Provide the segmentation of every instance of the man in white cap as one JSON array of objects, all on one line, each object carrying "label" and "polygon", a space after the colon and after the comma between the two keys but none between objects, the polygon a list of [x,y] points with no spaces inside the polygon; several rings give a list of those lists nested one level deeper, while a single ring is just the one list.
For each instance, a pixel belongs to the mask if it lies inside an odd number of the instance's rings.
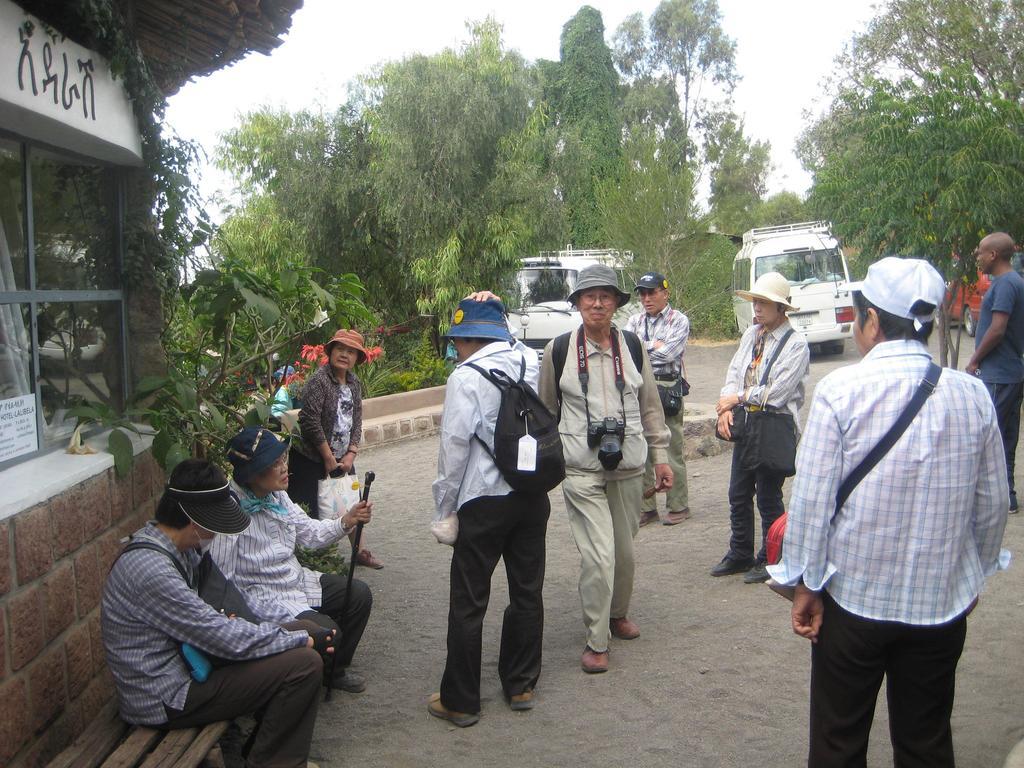
[{"label": "man in white cap", "polygon": [[[886,676],[891,735],[896,765],[954,766],[950,721],[957,663],[964,645],[967,615],[976,604],[985,579],[1000,567],[1000,546],[1009,506],[1002,445],[992,403],[982,382],[961,372],[932,368],[926,343],[946,287],[938,273],[925,261],[890,257],[871,266],[864,283],[851,285],[857,315],[853,337],[864,358],[860,363],[831,372],[817,386],[800,448],[781,562],[767,569],[776,582],[795,587],[792,620],[794,632],[812,641],[809,766],[864,765],[878,689]],[[886,453],[876,449],[918,392],[919,410]],[[861,480],[850,491],[849,475]]]}]

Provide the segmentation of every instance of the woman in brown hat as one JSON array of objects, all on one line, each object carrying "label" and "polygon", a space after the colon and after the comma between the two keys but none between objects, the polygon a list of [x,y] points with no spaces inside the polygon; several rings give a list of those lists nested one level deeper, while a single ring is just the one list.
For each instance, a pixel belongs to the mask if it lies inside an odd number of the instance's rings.
[{"label": "woman in brown hat", "polygon": [[[323,348],[328,359],[310,378],[303,391],[299,422],[301,438],[294,441],[289,459],[291,476],[288,494],[293,501],[307,503],[312,517],[319,517],[317,493],[317,483],[339,468],[346,474],[352,471],[362,438],[362,407],[361,384],[354,372],[355,365],[366,361],[367,355],[362,335],[354,330],[339,329]],[[377,569],[384,567],[367,549],[361,547],[356,561],[361,565]]]}]

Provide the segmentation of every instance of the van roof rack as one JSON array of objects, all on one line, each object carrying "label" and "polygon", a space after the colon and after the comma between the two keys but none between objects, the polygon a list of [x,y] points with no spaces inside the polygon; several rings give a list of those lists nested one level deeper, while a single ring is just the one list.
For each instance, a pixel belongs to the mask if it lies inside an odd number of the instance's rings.
[{"label": "van roof rack", "polygon": [[820,220],[783,225],[754,228],[744,233],[743,240],[744,245],[779,236],[798,233],[817,234],[831,234],[832,223],[828,221]]},{"label": "van roof rack", "polygon": [[546,262],[556,262],[566,258],[586,258],[602,263],[613,265],[619,262],[632,262],[633,256],[632,251],[615,249],[573,249],[570,243],[564,250],[552,251],[540,251],[538,256],[529,256],[522,259],[523,263],[528,265]]}]

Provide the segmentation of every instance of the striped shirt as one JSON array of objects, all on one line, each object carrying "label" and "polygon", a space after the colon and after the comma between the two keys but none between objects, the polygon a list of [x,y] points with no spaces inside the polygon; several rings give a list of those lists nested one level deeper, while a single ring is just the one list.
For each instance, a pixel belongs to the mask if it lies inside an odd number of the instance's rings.
[{"label": "striped shirt", "polygon": [[744,333],[728,368],[725,384],[719,394],[724,395],[739,394],[744,404],[765,405],[788,411],[799,425],[798,414],[804,400],[806,382],[809,375],[809,348],[801,332],[794,332],[772,366],[767,384],[761,387],[760,383],[764,369],[784,336],[791,327],[787,319],[779,327],[767,332],[762,357],[755,370],[756,385],[745,388],[744,379],[750,365],[757,335],[761,331],[762,325],[752,325]]},{"label": "striped shirt", "polygon": [[[340,520],[318,520],[310,517],[291,501],[286,492],[280,491],[270,494],[271,499],[285,514],[278,514],[266,508],[253,512],[250,526],[237,536],[216,536],[210,549],[210,555],[227,579],[231,579],[247,598],[262,601],[272,601],[282,604],[293,617],[322,604],[321,573],[300,566],[295,554],[296,545],[318,550],[334,543],[346,533]],[[231,487],[240,499],[253,497],[249,491],[232,481]]]},{"label": "striped shirt", "polygon": [[935,391],[897,443],[861,482],[838,513],[834,509],[838,487],[895,422],[912,397],[931,360],[924,344],[901,340],[878,344],[858,363],[832,372],[818,384],[800,446],[781,563],[768,569],[775,581],[792,586],[801,582],[812,590],[825,589],[845,610],[865,618],[921,625],[942,624],[962,614],[981,590],[985,578],[1000,567],[1000,548],[1009,502],[1002,443],[992,402],[980,380],[946,368]]},{"label": "striped shirt", "polygon": [[[682,368],[684,354],[690,331],[690,322],[685,314],[667,305],[662,311],[653,317],[644,312],[631,315],[624,329],[635,333],[646,346],[653,370],[656,375],[680,375]],[[663,346],[654,349],[655,342],[661,342]]]},{"label": "striped shirt", "polygon": [[[290,632],[268,623],[256,625],[240,619],[231,619],[210,607],[190,587],[167,555],[146,548],[124,553],[114,564],[105,584],[101,605],[101,632],[107,663],[116,684],[122,718],[131,724],[158,725],[168,721],[165,706],[180,710],[184,705],[192,679],[180,653],[181,644],[186,641],[212,657],[235,661],[260,658],[307,645],[307,632]],[[151,542],[161,546],[191,574],[199,562],[199,553],[192,549],[181,553],[160,529],[152,522],[132,536],[134,540]]]}]

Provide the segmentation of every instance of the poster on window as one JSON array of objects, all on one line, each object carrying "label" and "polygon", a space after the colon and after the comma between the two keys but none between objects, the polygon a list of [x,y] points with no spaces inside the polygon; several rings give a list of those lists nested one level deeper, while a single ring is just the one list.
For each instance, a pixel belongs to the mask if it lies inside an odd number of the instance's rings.
[{"label": "poster on window", "polygon": [[35,395],[30,394],[13,398],[0,400],[0,462],[36,451],[37,444]]}]

